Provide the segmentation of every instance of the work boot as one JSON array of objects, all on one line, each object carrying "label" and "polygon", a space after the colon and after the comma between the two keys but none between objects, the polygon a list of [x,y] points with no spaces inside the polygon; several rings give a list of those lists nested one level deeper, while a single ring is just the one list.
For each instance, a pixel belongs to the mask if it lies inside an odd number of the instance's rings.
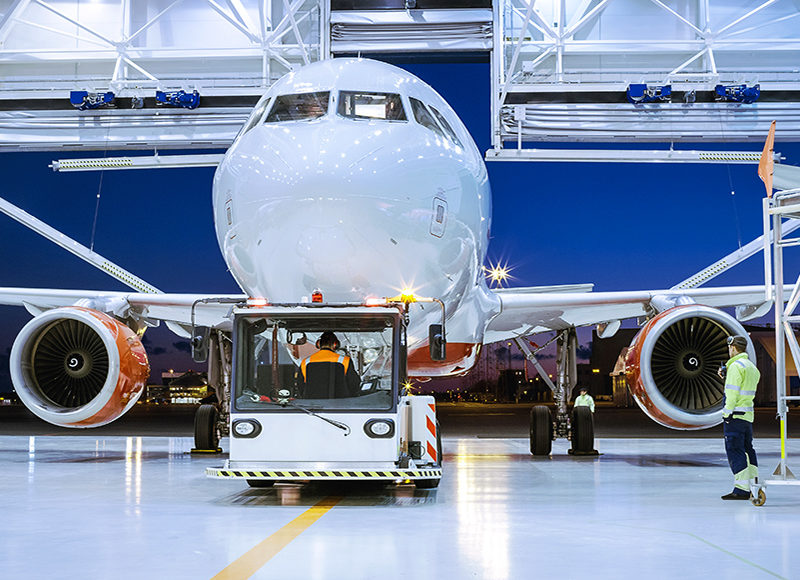
[{"label": "work boot", "polygon": [[721,500],[750,500],[750,492],[746,491],[739,488],[735,488],[731,493],[721,496]]}]

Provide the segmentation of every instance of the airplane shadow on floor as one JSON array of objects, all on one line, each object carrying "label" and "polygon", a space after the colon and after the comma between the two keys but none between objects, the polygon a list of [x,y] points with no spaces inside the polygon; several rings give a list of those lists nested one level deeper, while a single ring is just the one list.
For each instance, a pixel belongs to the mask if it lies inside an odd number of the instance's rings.
[{"label": "airplane shadow on floor", "polygon": [[[313,506],[323,499],[329,497],[341,498],[337,505],[341,507],[410,507],[436,503],[438,490],[418,489],[412,484],[385,484],[374,482],[310,482],[308,483],[280,483],[268,488],[245,488],[240,491],[218,499],[213,502],[218,505],[232,505],[252,507],[281,506]],[[248,485],[243,480],[242,485]]]}]

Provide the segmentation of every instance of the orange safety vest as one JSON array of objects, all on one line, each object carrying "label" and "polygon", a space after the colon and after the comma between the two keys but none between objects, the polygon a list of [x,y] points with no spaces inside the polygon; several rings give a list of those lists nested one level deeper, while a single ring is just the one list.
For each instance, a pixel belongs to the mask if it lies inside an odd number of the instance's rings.
[{"label": "orange safety vest", "polygon": [[349,356],[339,354],[327,349],[322,349],[301,361],[301,370],[304,381],[307,380],[306,368],[308,363],[337,363],[343,365],[345,376],[347,373],[351,360]]}]

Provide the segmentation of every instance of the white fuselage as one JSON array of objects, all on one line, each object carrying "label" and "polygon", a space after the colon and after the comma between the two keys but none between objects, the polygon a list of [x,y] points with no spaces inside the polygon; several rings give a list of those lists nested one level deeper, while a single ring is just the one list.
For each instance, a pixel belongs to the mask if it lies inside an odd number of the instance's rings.
[{"label": "white fuselage", "polygon": [[[221,250],[234,278],[249,296],[266,298],[273,303],[307,301],[314,290],[322,291],[325,302],[361,302],[369,298],[392,296],[410,288],[418,295],[439,298],[446,304],[449,343],[480,344],[488,315],[497,307],[482,273],[490,223],[490,191],[485,164],[469,133],[449,105],[429,86],[405,71],[383,63],[358,59],[335,59],[310,65],[277,81],[264,96],[215,173],[213,197],[216,229]],[[341,91],[401,95],[406,120],[352,118],[338,114]],[[327,113],[315,118],[266,122],[278,96],[330,92]],[[427,341],[427,324],[436,321],[437,309],[413,307],[408,341],[411,350]],[[412,97],[441,113],[455,134],[455,139],[417,122],[411,103]],[[441,368],[439,374],[454,372],[454,368]]]}]

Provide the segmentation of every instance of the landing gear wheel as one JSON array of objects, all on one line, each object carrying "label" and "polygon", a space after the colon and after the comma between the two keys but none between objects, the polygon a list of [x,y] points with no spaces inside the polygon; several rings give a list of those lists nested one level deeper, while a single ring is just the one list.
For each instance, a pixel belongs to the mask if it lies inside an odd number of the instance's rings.
[{"label": "landing gear wheel", "polygon": [[419,479],[415,480],[415,484],[418,489],[432,489],[437,488],[440,482],[440,479]]},{"label": "landing gear wheel", "polygon": [[218,417],[218,412],[216,406],[209,404],[205,404],[200,406],[195,415],[194,427],[195,441],[195,449],[203,451],[216,451],[219,447],[219,435],[217,427]]},{"label": "landing gear wheel", "polygon": [[267,480],[259,480],[247,479],[247,483],[250,487],[257,488],[269,488],[274,487],[275,481]]},{"label": "landing gear wheel", "polygon": [[550,454],[552,449],[553,433],[553,423],[550,409],[542,405],[532,407],[530,418],[530,452],[535,456],[545,456]]},{"label": "landing gear wheel", "polygon": [[594,435],[593,416],[589,407],[581,406],[573,408],[572,423],[572,445],[571,452],[574,454],[593,454],[594,450]]},{"label": "landing gear wheel", "polygon": [[751,501],[753,505],[759,507],[764,505],[766,501],[766,496],[765,492],[763,488],[759,488],[757,494],[758,495],[751,495]]}]

